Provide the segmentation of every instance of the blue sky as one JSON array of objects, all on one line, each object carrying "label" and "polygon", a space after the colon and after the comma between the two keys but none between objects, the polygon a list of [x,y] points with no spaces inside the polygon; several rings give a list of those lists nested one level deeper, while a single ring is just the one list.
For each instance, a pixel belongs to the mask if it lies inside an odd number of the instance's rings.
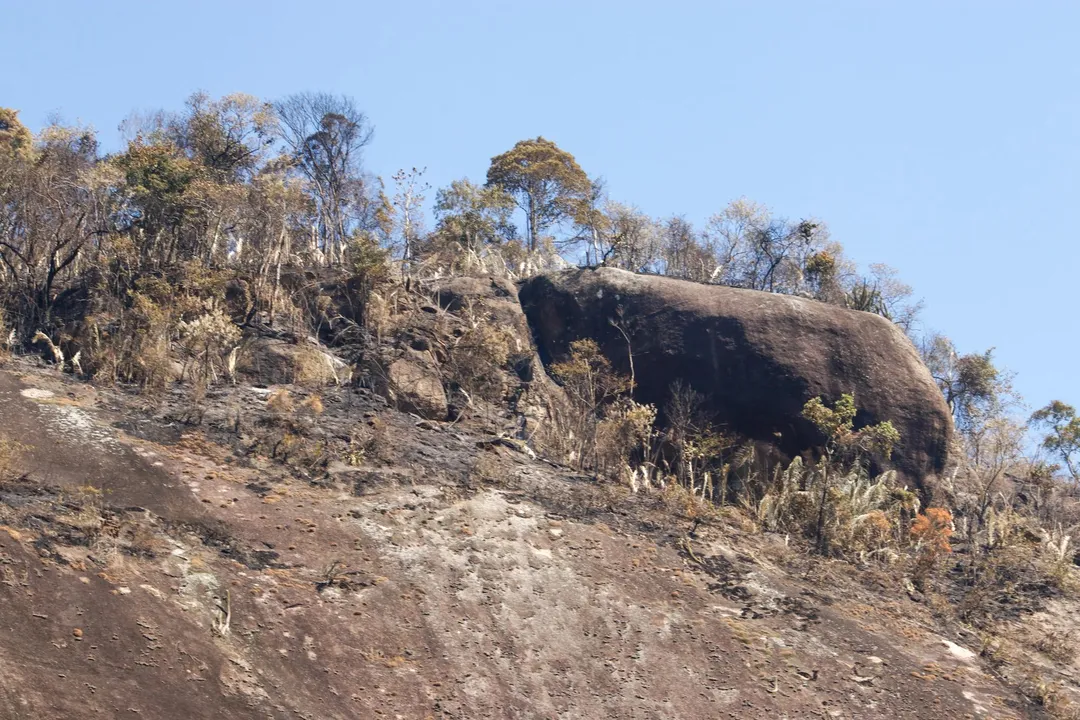
[{"label": "blue sky", "polygon": [[37,129],[55,112],[96,126],[108,150],[118,147],[117,124],[134,109],[176,108],[197,88],[216,95],[240,91],[271,99],[308,88],[352,95],[377,126],[367,166],[387,178],[399,167],[426,166],[434,188],[464,175],[482,181],[489,159],[521,139],[542,134],[574,154],[587,172],[606,177],[611,196],[656,215],[679,213],[699,222],[734,198],[748,196],[789,217],[821,217],[856,261],[892,264],[925,301],[924,324],[952,336],[963,352],[995,346],[1001,362],[1018,373],[1017,386],[1034,407],[1056,397],[1080,405],[1074,289],[1080,258],[1073,210],[1080,187],[1080,4],[1063,2],[641,2],[453,3],[275,2],[99,2],[0,0],[0,104],[21,109],[24,122]]}]

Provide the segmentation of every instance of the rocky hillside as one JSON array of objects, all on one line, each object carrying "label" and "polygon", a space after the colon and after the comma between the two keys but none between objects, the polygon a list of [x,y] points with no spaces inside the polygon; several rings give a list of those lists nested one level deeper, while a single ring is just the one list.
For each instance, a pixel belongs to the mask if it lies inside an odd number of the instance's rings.
[{"label": "rocky hillside", "polygon": [[[300,476],[267,459],[241,453],[209,431],[148,415],[127,397],[64,380],[52,372],[18,364],[0,375],[3,432],[28,447],[19,475],[0,485],[0,629],[0,716],[7,718],[133,717],[302,718],[598,718],[1027,716],[1031,708],[978,659],[979,637],[936,622],[926,608],[886,584],[880,573],[802,556],[778,536],[760,536],[734,512],[698,524],[679,495],[635,496],[535,458],[496,437],[388,409],[370,393],[343,389],[325,393],[326,416],[362,418],[379,433],[372,456],[354,466],[334,465],[322,476]],[[260,415],[266,392],[241,386],[222,391],[212,400]]]},{"label": "rocky hillside", "polygon": [[[800,533],[769,531],[765,513],[748,501],[704,501],[700,487],[669,481],[634,490],[619,478],[565,464],[556,450],[574,401],[547,375],[530,338],[535,329],[544,359],[553,360],[557,343],[594,335],[613,347],[607,319],[582,299],[609,297],[614,283],[626,322],[661,324],[632,326],[636,379],[646,393],[700,363],[704,350],[688,342],[691,317],[711,341],[744,353],[734,365],[746,368],[767,352],[755,330],[755,305],[725,305],[710,319],[702,316],[705,299],[689,310],[643,280],[602,273],[534,281],[522,294],[534,328],[526,323],[512,284],[488,278],[460,278],[431,287],[398,306],[372,345],[326,344],[249,329],[234,382],[216,382],[197,395],[183,382],[156,396],[84,382],[30,355],[12,358],[0,374],[0,718],[465,718],[1039,717],[1063,701],[1075,677],[1067,621],[1076,608],[1069,595],[1027,588],[996,615],[996,635],[957,618],[944,585],[912,585],[912,566],[869,554],[815,553]],[[811,316],[803,328],[829,335],[841,364],[822,354],[776,357],[791,383],[804,362],[806,392],[842,385],[843,371],[869,389],[880,371],[858,353],[887,353],[877,320],[826,323],[810,304],[787,298],[790,317]],[[930,423],[927,443],[902,456],[933,465],[945,428]],[[545,305],[575,282],[573,307]],[[875,407],[919,401],[902,389]],[[652,343],[682,333],[663,358]],[[718,382],[705,388],[719,408],[725,395]],[[940,421],[940,396],[925,404],[928,416]]]}]

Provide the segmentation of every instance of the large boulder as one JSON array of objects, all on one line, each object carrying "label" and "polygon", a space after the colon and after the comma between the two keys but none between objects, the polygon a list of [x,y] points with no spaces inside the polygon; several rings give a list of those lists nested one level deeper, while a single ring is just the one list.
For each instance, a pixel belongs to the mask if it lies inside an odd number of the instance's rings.
[{"label": "large boulder", "polygon": [[909,339],[892,323],[881,317],[797,297],[693,283],[664,277],[639,275],[607,267],[547,274],[522,282],[518,295],[545,364],[564,357],[572,340],[592,337],[619,371],[629,372],[632,351],[638,399],[664,408],[673,382],[680,379],[704,395],[718,422],[739,433],[775,445],[789,456],[802,453],[822,443],[817,430],[800,416],[804,403],[818,395],[831,402],[844,393],[854,393],[859,410],[856,427],[891,419],[902,437],[891,458],[895,468],[915,483],[946,468],[952,430],[951,415],[938,389]]},{"label": "large boulder", "polygon": [[260,384],[295,384],[316,388],[339,383],[348,376],[349,371],[344,362],[317,343],[303,340],[293,342],[267,337],[255,337],[242,344],[237,364],[237,370],[251,381]]},{"label": "large boulder", "polygon": [[380,383],[379,390],[402,410],[415,413],[422,418],[441,421],[447,419],[448,409],[447,399],[440,377],[432,370],[408,359],[397,359],[390,363],[386,369],[385,383]]}]

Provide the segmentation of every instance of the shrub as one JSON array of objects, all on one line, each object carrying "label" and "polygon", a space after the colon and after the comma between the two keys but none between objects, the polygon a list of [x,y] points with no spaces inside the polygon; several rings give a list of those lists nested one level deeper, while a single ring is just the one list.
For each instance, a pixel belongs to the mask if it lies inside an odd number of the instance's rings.
[{"label": "shrub", "polygon": [[[194,366],[194,374],[205,383],[228,368],[228,360],[217,353],[218,346],[234,340],[232,324],[219,308],[231,275],[227,271],[212,269],[197,261],[175,264],[153,271],[139,270],[139,249],[130,238],[109,237],[112,265],[100,268],[90,287],[90,308],[74,339],[82,350],[82,361],[88,373],[98,382],[134,382],[149,391],[159,390],[178,375]],[[178,341],[185,365],[175,371],[170,356],[173,343]]]},{"label": "shrub", "polygon": [[912,525],[910,535],[915,547],[917,554],[912,576],[913,581],[918,588],[924,589],[928,578],[935,568],[939,557],[952,551],[949,540],[952,534],[952,514],[945,508],[928,508],[925,512],[918,515]]},{"label": "shrub", "polygon": [[713,504],[704,500],[686,487],[678,483],[669,483],[664,488],[661,495],[661,499],[667,511],[688,520],[715,520],[718,516],[719,509]]},{"label": "shrub", "polygon": [[864,455],[870,453],[878,453],[886,457],[891,456],[893,447],[900,440],[899,433],[889,420],[854,431],[854,422],[857,412],[854,394],[843,394],[836,402],[833,408],[828,408],[820,397],[813,398],[805,404],[802,414],[804,418],[812,422],[826,437],[825,453],[831,458],[835,456],[844,456],[858,460]]},{"label": "shrub", "polygon": [[466,308],[462,315],[465,327],[447,344],[445,371],[448,380],[464,390],[470,395],[493,401],[501,399],[505,390],[503,379],[507,367],[516,350],[515,339],[511,330],[497,324],[494,320],[475,311],[471,308]]},{"label": "shrub", "polygon": [[[597,469],[610,477],[617,477],[637,489],[637,478],[640,474],[647,489],[651,483],[649,469],[652,465],[650,458],[655,436],[654,424],[656,417],[656,408],[652,405],[642,405],[630,399],[620,399],[609,408],[604,418],[597,423],[595,434],[595,455]],[[645,469],[644,473],[634,472],[640,468]]]},{"label": "shrub", "polygon": [[942,508],[929,508],[923,513],[918,514],[911,528],[911,538],[918,548],[936,555],[950,553],[952,549],[949,540],[952,534],[952,516],[948,509]]},{"label": "shrub", "polygon": [[348,445],[341,454],[341,460],[352,466],[359,466],[373,460],[388,461],[393,458],[393,442],[390,436],[390,430],[386,423],[378,417],[373,417],[368,422],[355,424],[350,433]]},{"label": "shrub", "polygon": [[597,468],[600,464],[597,455],[597,432],[599,423],[605,418],[608,408],[621,396],[629,391],[631,386],[629,379],[615,372],[597,344],[589,338],[571,343],[569,358],[552,366],[552,370],[562,385],[573,407],[573,414],[566,431],[574,441],[568,460],[579,467]]},{"label": "shrub", "polygon": [[664,436],[667,445],[664,450],[670,457],[670,464],[665,458],[665,465],[674,467],[674,473],[679,483],[685,485],[692,493],[700,491],[702,497],[724,504],[727,499],[727,482],[731,467],[727,456],[736,446],[736,437],[715,430],[704,412],[705,398],[679,379],[671,385],[669,399],[664,408],[667,425]]},{"label": "shrub", "polygon": [[320,396],[316,395],[312,395],[303,401],[300,406],[304,411],[314,416],[321,415],[324,411],[325,408]]},{"label": "shrub", "polygon": [[881,510],[874,510],[866,514],[853,519],[851,525],[851,537],[850,546],[858,551],[871,552],[885,548],[893,540],[893,526],[885,512]]},{"label": "shrub", "polygon": [[366,237],[356,237],[350,243],[348,249],[349,256],[348,261],[353,274],[367,285],[373,287],[389,280],[390,272],[388,253],[376,243]]},{"label": "shrub", "polygon": [[[785,466],[777,465],[771,474],[752,471],[744,481],[742,503],[763,529],[799,534],[815,540],[820,551],[855,557],[864,562],[875,558],[891,561],[897,558],[901,529],[918,508],[918,499],[914,493],[895,485],[895,473],[890,471],[873,478],[869,473],[866,456],[871,453],[889,455],[899,436],[892,424],[884,422],[854,430],[857,410],[853,396],[845,394],[830,408],[819,398],[812,398],[804,407],[803,416],[814,424],[826,438],[821,459],[809,465],[799,456]],[[752,467],[757,464],[752,461],[743,464]]]},{"label": "shrub", "polygon": [[190,368],[193,381],[204,387],[217,380],[219,374],[232,375],[227,357],[235,357],[234,353],[241,336],[240,331],[225,314],[213,308],[189,322],[181,321],[178,325],[180,340],[180,346],[185,356],[185,375]]},{"label": "shrub", "polygon": [[[823,535],[829,539],[823,550],[863,560],[880,559],[890,561],[898,556],[895,549],[898,545],[897,532],[902,518],[908,516],[918,504],[914,494],[894,486],[895,473],[889,472],[871,478],[863,466],[835,467],[824,470],[823,463],[805,465],[801,458],[796,458],[785,469],[777,468],[766,490],[755,505],[751,500],[743,500],[761,527],[768,530],[794,533],[804,537],[816,539]],[[824,501],[822,505],[822,489],[826,482]]]},{"label": "shrub", "polygon": [[[959,580],[957,614],[967,622],[982,624],[1035,612],[1043,608],[1047,599],[1065,593],[1074,594],[1070,536],[1060,529],[1050,532],[1034,525],[1032,519],[1011,511],[991,512],[987,524],[987,532],[994,539],[986,544],[970,543],[966,552],[958,557],[950,569],[950,580]],[[924,568],[917,564],[916,571]]]},{"label": "shrub", "polygon": [[73,490],[71,499],[67,506],[71,508],[70,512],[60,516],[58,520],[69,527],[78,531],[85,539],[88,544],[94,543],[99,537],[105,524],[105,509],[101,490],[89,484],[85,484]]},{"label": "shrub", "polygon": [[859,476],[865,464],[865,456],[876,453],[889,458],[895,444],[899,441],[899,434],[889,420],[855,430],[854,423],[857,412],[854,395],[844,393],[832,408],[828,408],[820,397],[813,398],[805,404],[802,415],[822,432],[826,439],[821,460],[818,464],[816,475],[819,487],[818,514],[815,533],[819,550],[828,551],[830,540],[827,533],[827,517],[832,476],[844,473],[846,464],[848,477]]},{"label": "shrub", "polygon": [[267,400],[267,406],[271,413],[278,419],[283,419],[292,414],[295,409],[295,403],[291,394],[287,389],[280,389],[271,393]]}]

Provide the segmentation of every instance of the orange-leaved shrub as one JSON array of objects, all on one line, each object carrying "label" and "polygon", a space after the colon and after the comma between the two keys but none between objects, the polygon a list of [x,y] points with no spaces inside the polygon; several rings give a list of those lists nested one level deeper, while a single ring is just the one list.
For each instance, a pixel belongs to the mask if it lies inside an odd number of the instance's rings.
[{"label": "orange-leaved shrub", "polygon": [[927,580],[933,571],[939,557],[952,551],[949,540],[953,532],[952,515],[950,511],[944,508],[927,508],[926,511],[918,514],[912,525],[910,535],[918,553],[912,573],[912,582],[921,590],[925,590]]},{"label": "orange-leaved shrub", "polygon": [[952,534],[952,516],[949,510],[942,508],[929,508],[924,512],[918,514],[911,528],[911,539],[926,552],[937,554],[948,553],[952,551],[949,540]]}]

